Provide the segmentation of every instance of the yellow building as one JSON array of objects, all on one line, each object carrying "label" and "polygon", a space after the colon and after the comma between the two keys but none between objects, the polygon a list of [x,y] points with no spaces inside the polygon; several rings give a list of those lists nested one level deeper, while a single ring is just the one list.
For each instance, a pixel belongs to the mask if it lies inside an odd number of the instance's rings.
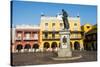
[{"label": "yellow building", "polygon": [[93,25],[89,24],[86,24],[82,26],[82,30],[84,31],[84,49],[87,50],[97,50],[97,24]]},{"label": "yellow building", "polygon": [[86,46],[85,41],[86,37],[85,39],[85,34],[92,29],[92,25],[88,23],[87,23],[83,25],[82,24],[81,28],[84,33],[83,34],[83,45],[84,43],[83,47],[84,45],[84,50],[86,50]]},{"label": "yellow building", "polygon": [[88,23],[87,23],[82,26],[81,27],[84,33],[85,33],[92,29],[92,25]]},{"label": "yellow building", "polygon": [[[40,25],[42,33],[42,46],[44,49],[48,49],[48,50],[53,48],[54,49],[59,48],[60,44],[60,35],[59,34],[60,30],[62,30],[64,26],[63,23],[62,19],[62,15],[59,15],[54,17],[48,16],[43,16],[45,15],[41,16],[41,20]],[[83,49],[83,44],[82,33],[80,21],[80,17],[78,16],[76,17],[68,17],[70,28],[70,44],[72,49],[74,50],[78,50]]]}]

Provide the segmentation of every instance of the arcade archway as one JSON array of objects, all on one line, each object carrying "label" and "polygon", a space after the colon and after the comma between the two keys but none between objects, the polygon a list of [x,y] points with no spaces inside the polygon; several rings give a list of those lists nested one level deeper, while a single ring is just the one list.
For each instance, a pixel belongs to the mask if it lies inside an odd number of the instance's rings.
[{"label": "arcade archway", "polygon": [[53,47],[53,49],[57,47],[57,43],[56,42],[52,42],[51,47],[52,49]]},{"label": "arcade archway", "polygon": [[31,47],[31,45],[30,44],[26,44],[24,48],[25,49],[30,49]]},{"label": "arcade archway", "polygon": [[74,44],[74,48],[75,50],[79,50],[80,49],[80,45],[79,42],[76,41]]},{"label": "arcade archway", "polygon": [[18,51],[18,52],[22,50],[20,49],[23,49],[23,46],[20,44],[18,44],[16,48]]},{"label": "arcade archway", "polygon": [[51,45],[47,42],[45,42],[43,47],[45,48],[49,48],[50,46]]},{"label": "arcade archway", "polygon": [[34,44],[33,47],[35,49],[39,49],[39,45],[38,44]]}]

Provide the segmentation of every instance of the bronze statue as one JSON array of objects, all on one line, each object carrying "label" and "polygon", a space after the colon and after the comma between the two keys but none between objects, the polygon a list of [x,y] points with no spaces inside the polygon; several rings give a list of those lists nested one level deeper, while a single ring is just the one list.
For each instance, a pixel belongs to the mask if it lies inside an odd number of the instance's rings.
[{"label": "bronze statue", "polygon": [[67,12],[63,9],[62,10],[62,14],[63,12],[62,17],[64,25],[64,29],[69,29],[69,25],[67,17],[68,17],[68,16]]}]

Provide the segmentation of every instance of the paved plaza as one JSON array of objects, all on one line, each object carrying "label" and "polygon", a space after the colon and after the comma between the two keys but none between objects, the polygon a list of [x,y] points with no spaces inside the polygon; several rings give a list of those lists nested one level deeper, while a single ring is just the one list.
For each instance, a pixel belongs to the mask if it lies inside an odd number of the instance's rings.
[{"label": "paved plaza", "polygon": [[55,60],[51,59],[51,57],[55,57],[58,55],[56,53],[52,52],[45,52],[31,53],[25,52],[27,53],[13,53],[12,56],[12,65],[16,66],[17,64],[17,66],[24,65],[34,65],[47,64],[52,64],[65,63],[81,62],[97,61],[97,52],[95,51],[73,51],[73,56],[77,56],[81,55],[83,57],[78,59],[72,60]]}]

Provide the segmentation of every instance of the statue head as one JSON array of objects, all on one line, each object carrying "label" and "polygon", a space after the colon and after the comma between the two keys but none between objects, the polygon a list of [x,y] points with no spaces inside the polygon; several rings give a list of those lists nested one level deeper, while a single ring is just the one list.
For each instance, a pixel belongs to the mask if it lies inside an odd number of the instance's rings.
[{"label": "statue head", "polygon": [[64,9],[62,9],[62,12],[64,12]]}]

